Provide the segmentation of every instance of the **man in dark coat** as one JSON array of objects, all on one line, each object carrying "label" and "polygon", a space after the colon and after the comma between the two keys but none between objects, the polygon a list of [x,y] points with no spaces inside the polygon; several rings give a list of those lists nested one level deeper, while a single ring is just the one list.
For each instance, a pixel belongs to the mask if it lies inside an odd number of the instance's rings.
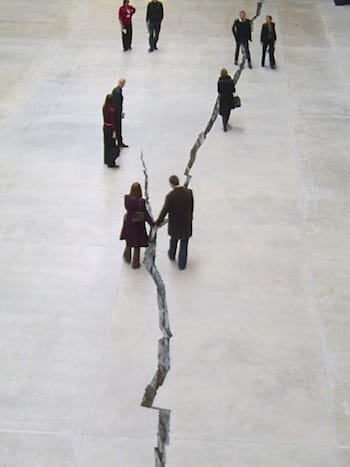
[{"label": "man in dark coat", "polygon": [[161,2],[157,0],[153,0],[148,3],[146,17],[146,22],[148,26],[149,34],[149,52],[152,52],[157,49],[157,44],[159,39],[159,35],[164,14],[163,6]]},{"label": "man in dark coat", "polygon": [[236,48],[235,52],[234,61],[235,65],[238,65],[238,60],[240,47],[243,46],[245,56],[248,62],[249,68],[252,68],[251,59],[249,48],[249,41],[251,41],[251,22],[246,16],[246,12],[241,10],[239,16],[234,22],[232,27],[232,31],[236,41]]},{"label": "man in dark coat", "polygon": [[179,179],[175,174],[168,179],[173,190],[166,196],[165,202],[157,220],[156,225],[160,225],[168,213],[168,233],[170,237],[170,244],[168,254],[170,260],[175,260],[178,242],[180,240],[180,247],[178,261],[178,266],[180,270],[185,269],[187,261],[188,245],[189,239],[192,235],[193,203],[193,195],[191,190],[180,185]]},{"label": "man in dark coat", "polygon": [[274,58],[275,43],[277,39],[275,28],[275,24],[272,20],[272,18],[269,14],[266,18],[266,22],[262,26],[261,33],[262,53],[261,66],[264,67],[265,63],[265,58],[267,49],[268,49],[270,61],[270,65],[273,70],[276,66],[275,57]]},{"label": "man in dark coat", "polygon": [[112,90],[112,94],[113,102],[113,106],[115,110],[115,119],[116,137],[118,142],[118,146],[125,148],[129,146],[123,142],[122,131],[122,118],[124,117],[123,110],[123,97],[122,90],[125,85],[126,81],[123,77],[118,82],[118,86]]}]

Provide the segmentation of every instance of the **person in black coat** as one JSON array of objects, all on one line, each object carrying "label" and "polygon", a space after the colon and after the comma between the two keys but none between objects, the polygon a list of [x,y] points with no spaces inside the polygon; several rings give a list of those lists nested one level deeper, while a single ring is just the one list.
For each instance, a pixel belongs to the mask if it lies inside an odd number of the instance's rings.
[{"label": "person in black coat", "polygon": [[220,99],[219,104],[219,112],[222,117],[223,124],[223,128],[226,133],[227,130],[227,126],[231,111],[234,105],[234,98],[233,94],[235,91],[235,87],[232,79],[228,73],[226,69],[222,69],[220,75],[218,82],[218,91]]},{"label": "person in black coat", "polygon": [[115,126],[116,136],[118,143],[119,148],[124,148],[129,146],[123,142],[122,131],[122,118],[124,117],[123,110],[123,95],[122,90],[125,85],[126,81],[123,77],[118,82],[118,87],[114,88],[112,92],[113,104],[115,112]]},{"label": "person in black coat", "polygon": [[265,63],[266,52],[268,48],[270,61],[270,65],[273,70],[276,66],[275,57],[274,58],[275,44],[277,37],[275,28],[275,24],[276,23],[272,22],[272,18],[269,14],[266,18],[266,22],[262,26],[261,33],[262,53],[261,66],[264,67]]},{"label": "person in black coat", "polygon": [[241,10],[239,16],[234,22],[232,28],[232,32],[235,38],[236,42],[236,46],[234,60],[235,65],[238,65],[239,49],[240,51],[241,46],[243,47],[245,56],[248,62],[249,68],[252,68],[251,59],[249,48],[249,41],[252,41],[251,34],[251,21],[246,16],[246,12]]},{"label": "person in black coat", "polygon": [[168,253],[169,259],[173,261],[175,260],[178,242],[180,241],[180,247],[178,261],[178,266],[180,270],[185,269],[187,263],[188,245],[189,239],[192,235],[193,205],[193,194],[191,190],[180,185],[179,179],[175,174],[168,179],[173,190],[166,196],[165,202],[157,220],[155,225],[159,226],[162,222],[168,213],[168,233],[170,237],[170,243]]},{"label": "person in black coat", "polygon": [[164,15],[163,4],[157,0],[153,0],[148,3],[146,15],[146,22],[148,27],[149,35],[149,47],[148,51],[152,52],[157,49],[157,44],[159,39],[159,35],[161,27],[161,23],[163,19]]},{"label": "person in black coat", "polygon": [[115,168],[120,166],[115,164],[115,160],[119,157],[119,149],[115,142],[116,137],[115,118],[115,111],[113,105],[113,99],[111,94],[108,94],[105,99],[102,111],[104,124],[103,123],[104,145],[104,163],[110,168]]}]

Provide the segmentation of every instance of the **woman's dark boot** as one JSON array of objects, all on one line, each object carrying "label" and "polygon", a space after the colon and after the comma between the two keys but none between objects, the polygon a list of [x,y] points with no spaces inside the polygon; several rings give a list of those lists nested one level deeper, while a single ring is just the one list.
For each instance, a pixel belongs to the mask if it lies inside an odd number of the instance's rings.
[{"label": "woman's dark boot", "polygon": [[129,263],[131,262],[131,247],[126,246],[124,250],[123,257],[126,262]]},{"label": "woman's dark boot", "polygon": [[138,247],[134,247],[133,252],[132,267],[133,269],[137,269],[140,268],[140,248]]}]

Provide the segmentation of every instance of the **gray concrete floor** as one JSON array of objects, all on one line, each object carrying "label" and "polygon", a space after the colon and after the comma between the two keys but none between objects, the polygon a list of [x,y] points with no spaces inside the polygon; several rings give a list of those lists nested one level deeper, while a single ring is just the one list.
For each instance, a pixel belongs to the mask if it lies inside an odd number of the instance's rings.
[{"label": "gray concrete floor", "polygon": [[[155,289],[144,268],[134,272],[121,262],[122,245],[118,238],[123,212],[122,200],[132,181],[143,179],[138,151],[143,148],[149,166],[152,207],[157,214],[168,189],[167,176],[174,173],[182,174],[194,139],[205,125],[215,99],[218,71],[224,66],[232,70],[233,43],[229,27],[242,6],[250,16],[255,10],[255,1],[164,0],[165,16],[158,52],[149,56],[144,18],[146,1],[136,1],[134,51],[122,53],[115,2],[91,0],[26,1],[1,0],[0,57],[1,192],[0,331],[0,467],[152,467],[157,427],[156,411],[140,408],[143,390],[155,372],[158,330]],[[331,0],[270,0],[263,6],[263,17],[270,12],[277,23],[277,71],[260,68],[259,34],[262,18],[256,21],[252,47],[254,70],[244,70],[237,89],[244,106],[232,113],[231,128],[225,135],[218,121],[199,154],[191,185],[195,195],[195,223],[187,271],[180,272],[166,258],[167,236],[164,228],[159,234],[158,266],[166,282],[172,329],[172,368],[155,404],[173,410],[167,467],[350,467],[350,349],[349,286],[350,208],[349,131],[350,77],[349,7],[334,7]],[[119,76],[126,76],[124,135],[131,148],[123,151],[118,172],[102,165],[101,103]]]}]

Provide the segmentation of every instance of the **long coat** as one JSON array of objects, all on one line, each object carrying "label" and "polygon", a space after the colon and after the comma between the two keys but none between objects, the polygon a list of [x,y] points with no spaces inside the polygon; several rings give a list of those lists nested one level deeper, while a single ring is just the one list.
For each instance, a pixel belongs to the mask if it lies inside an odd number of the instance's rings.
[{"label": "long coat", "polygon": [[149,225],[153,226],[154,224],[153,220],[147,211],[145,203],[145,199],[141,198],[133,198],[128,195],[125,195],[124,202],[125,207],[127,212],[126,212],[120,237],[121,240],[126,240],[127,246],[132,247],[144,247],[148,246],[148,236],[146,231],[145,222],[132,222],[132,216],[136,211],[140,211],[144,213],[145,220]]},{"label": "long coat", "polygon": [[168,233],[172,238],[179,239],[187,239],[192,236],[193,205],[193,194],[191,190],[182,186],[179,186],[174,189],[167,195],[162,209],[156,222],[159,225],[164,219],[167,214],[169,218],[168,225]]},{"label": "long coat", "polygon": [[219,106],[219,111],[220,115],[222,115],[229,110],[233,108],[233,94],[235,91],[235,87],[233,81],[229,75],[219,78],[218,83],[218,92],[220,97]]}]

